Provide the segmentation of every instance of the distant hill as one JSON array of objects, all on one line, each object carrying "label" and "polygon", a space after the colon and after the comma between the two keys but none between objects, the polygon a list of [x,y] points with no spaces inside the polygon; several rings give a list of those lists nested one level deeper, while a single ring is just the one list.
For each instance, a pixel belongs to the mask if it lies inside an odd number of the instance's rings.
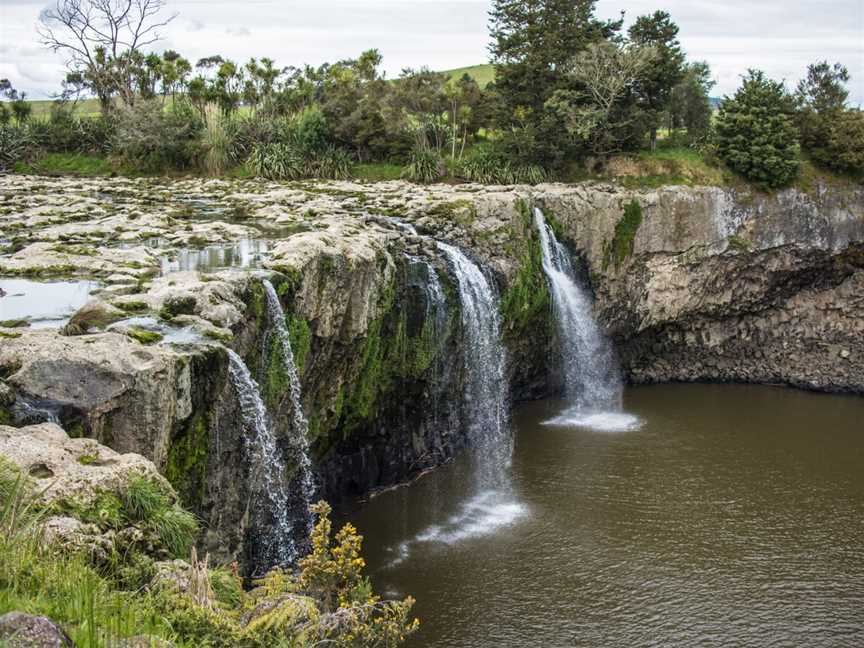
[{"label": "distant hill", "polygon": [[494,81],[495,75],[495,70],[493,64],[483,64],[448,70],[441,71],[454,79],[460,78],[466,73],[475,80],[481,88],[485,88],[490,83]]}]

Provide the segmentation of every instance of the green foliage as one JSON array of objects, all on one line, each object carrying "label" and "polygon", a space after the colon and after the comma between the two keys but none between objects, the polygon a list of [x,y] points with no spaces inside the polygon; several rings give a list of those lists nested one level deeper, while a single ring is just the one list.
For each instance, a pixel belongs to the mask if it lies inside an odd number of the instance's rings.
[{"label": "green foliage", "polygon": [[516,0],[496,0],[490,13],[491,51],[496,70],[495,90],[500,99],[498,123],[507,136],[503,141],[512,157],[522,163],[538,164],[547,168],[555,168],[573,149],[568,138],[561,137],[560,120],[546,105],[556,91],[573,89],[565,73],[571,59],[590,44],[612,37],[621,27],[623,21],[603,22],[595,17],[596,0],[539,0],[528,2]]},{"label": "green foliage", "polygon": [[195,414],[180,435],[172,439],[168,452],[165,476],[174,487],[185,505],[197,511],[203,501],[207,464],[209,453],[209,436],[206,416],[199,412]]},{"label": "green foliage", "polygon": [[312,333],[309,324],[304,318],[292,315],[287,315],[287,327],[294,360],[299,376],[303,373],[311,348]]},{"label": "green foliage", "polygon": [[389,163],[367,163],[363,164],[359,164],[353,167],[352,175],[357,180],[373,182],[377,182],[397,180],[403,177],[404,169],[401,165]]},{"label": "green foliage", "polygon": [[0,171],[5,171],[12,168],[16,162],[20,162],[24,160],[32,150],[34,144],[27,130],[16,126],[0,125]]},{"label": "green foliage", "polygon": [[206,124],[202,132],[200,146],[202,150],[202,165],[204,170],[208,175],[215,176],[223,175],[231,162],[232,142],[230,132],[225,123],[226,119],[217,110],[213,109],[207,112]]},{"label": "green foliage", "polygon": [[614,235],[610,244],[604,246],[604,269],[611,264],[617,269],[633,251],[634,240],[643,218],[641,204],[634,199],[626,205],[623,216],[616,224]]},{"label": "green foliage", "polygon": [[88,177],[110,176],[115,170],[106,158],[79,153],[49,153],[34,160],[28,167],[28,172],[44,175],[66,175]]},{"label": "green foliage", "polygon": [[826,60],[809,66],[806,77],[799,83],[795,97],[797,104],[796,121],[801,134],[802,147],[808,152],[813,161],[822,167],[843,173],[855,174],[864,171],[864,117],[859,109],[846,109],[848,94],[846,86],[850,79],[848,70],[840,64],[829,65]]},{"label": "green foliage", "polygon": [[330,144],[326,118],[319,108],[308,108],[291,118],[278,121],[273,132],[259,134],[259,141],[251,146],[247,167],[257,176],[278,180],[295,180],[311,178],[328,179],[348,179],[351,175],[352,160],[350,154]]},{"label": "green foliage", "polygon": [[716,142],[719,155],[731,169],[735,170],[746,178],[773,188],[787,184],[797,175],[799,167],[799,154],[798,133],[791,116],[792,110],[791,101],[781,83],[770,80],[760,71],[750,70],[741,87],[734,97],[726,99],[721,106],[716,123]]},{"label": "green foliage", "polygon": [[711,70],[706,62],[694,62],[685,67],[684,78],[673,88],[667,110],[668,122],[671,132],[670,137],[677,136],[676,129],[685,129],[686,136],[682,143],[689,145],[704,139],[710,131],[711,126],[712,110],[709,98],[710,93],[715,84],[711,76]]},{"label": "green foliage", "polygon": [[478,146],[471,150],[459,164],[457,172],[460,177],[468,181],[486,184],[538,184],[547,180],[547,175],[543,168],[537,165],[513,163],[509,160],[504,152],[491,146]]},{"label": "green foliage", "polygon": [[176,102],[166,111],[160,101],[139,101],[133,106],[118,109],[116,116],[116,126],[112,151],[125,162],[147,172],[160,171],[167,168],[184,169],[191,167],[198,156],[198,141],[203,124],[200,118],[186,102]]},{"label": "green foliage", "polygon": [[525,202],[520,200],[517,205],[522,218],[522,232],[515,237],[521,246],[520,267],[514,279],[502,297],[500,306],[502,315],[504,336],[506,340],[517,340],[537,328],[539,322],[548,321],[551,312],[552,302],[542,265],[542,250],[540,242],[534,230],[531,209]]},{"label": "green foliage", "polygon": [[684,77],[684,69],[685,57],[678,40],[679,29],[666,11],[657,11],[650,15],[638,17],[629,30],[630,41],[637,46],[651,47],[654,53],[651,65],[638,75],[635,85],[635,97],[643,104],[651,134],[651,149],[656,148],[657,136],[661,113],[667,108],[674,88]]},{"label": "green foliage", "polygon": [[435,182],[443,177],[445,173],[445,169],[443,161],[438,153],[431,149],[419,148],[412,151],[409,164],[403,173],[403,177],[413,182],[422,183],[426,184]]},{"label": "green foliage", "polygon": [[[79,648],[103,648],[120,644],[126,637],[148,635],[183,648],[199,647],[252,648],[323,645],[394,648],[418,628],[418,622],[408,617],[414,600],[383,601],[376,597],[362,571],[365,564],[359,553],[362,539],[349,524],[331,539],[330,510],[323,502],[313,507],[319,518],[312,537],[313,549],[296,577],[278,570],[270,573],[248,593],[234,570],[215,568],[203,573],[210,596],[198,599],[192,588],[177,587],[163,580],[152,586],[153,560],[133,549],[117,553],[108,566],[95,566],[90,552],[45,542],[40,529],[42,514],[37,508],[32,485],[13,464],[0,457],[0,614],[14,610],[45,616],[62,626]],[[187,525],[156,484],[135,481],[117,501],[124,515],[159,525],[166,537]]]},{"label": "green foliage", "polygon": [[864,112],[857,109],[843,111],[836,115],[828,128],[824,149],[818,152],[813,152],[814,159],[824,167],[840,172],[860,175],[864,170]]}]

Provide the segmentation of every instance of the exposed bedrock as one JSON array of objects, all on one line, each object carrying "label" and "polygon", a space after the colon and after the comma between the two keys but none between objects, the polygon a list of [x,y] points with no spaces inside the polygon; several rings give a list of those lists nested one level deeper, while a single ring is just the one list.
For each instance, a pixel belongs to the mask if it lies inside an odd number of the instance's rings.
[{"label": "exposed bedrock", "polygon": [[[625,373],[632,382],[695,381],[731,381],[785,384],[823,391],[864,392],[864,191],[829,189],[810,196],[791,189],[770,197],[709,188],[668,188],[635,195],[546,191],[536,197],[565,227],[575,248],[582,251],[596,295],[596,315],[615,340]],[[627,222],[623,209],[634,197],[641,206],[641,222]]]}]

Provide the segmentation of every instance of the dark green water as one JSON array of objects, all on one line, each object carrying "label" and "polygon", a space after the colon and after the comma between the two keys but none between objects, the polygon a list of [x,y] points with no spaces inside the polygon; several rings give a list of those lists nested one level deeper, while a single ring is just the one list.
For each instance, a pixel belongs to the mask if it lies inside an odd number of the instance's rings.
[{"label": "dark green water", "polygon": [[414,595],[422,627],[409,646],[507,647],[608,646],[864,646],[864,398],[819,395],[768,387],[671,385],[629,389],[625,395],[625,410],[641,417],[641,430],[614,433],[554,427],[541,424],[560,411],[561,403],[545,402],[524,406],[513,415],[516,434],[511,493],[478,492],[469,460],[452,463],[409,486],[380,495],[349,514],[366,538],[365,549],[374,586],[387,596]]}]

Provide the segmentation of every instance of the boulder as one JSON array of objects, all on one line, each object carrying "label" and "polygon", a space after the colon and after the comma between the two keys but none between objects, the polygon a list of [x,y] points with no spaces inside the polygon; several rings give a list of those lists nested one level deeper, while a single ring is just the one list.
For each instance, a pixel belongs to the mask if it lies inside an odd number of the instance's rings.
[{"label": "boulder", "polygon": [[61,628],[49,619],[45,617],[25,614],[14,610],[0,617],[0,643],[7,648],[74,648],[75,644]]},{"label": "boulder", "polygon": [[87,303],[76,312],[62,330],[62,334],[68,336],[85,335],[92,332],[97,332],[105,328],[112,323],[124,318],[126,314],[121,310],[103,301],[96,299]]},{"label": "boulder", "polygon": [[[59,425],[49,423],[19,428],[0,426],[0,453],[21,469],[23,473],[36,482],[36,490],[42,503],[47,504],[73,500],[83,505],[91,503],[97,499],[102,492],[120,490],[133,479],[140,476],[162,483],[170,490],[168,483],[160,476],[152,462],[137,454],[120,454],[90,439],[71,439]],[[68,523],[58,521],[51,532],[61,535],[66,532],[76,533],[81,531],[80,527],[73,527]]]}]

